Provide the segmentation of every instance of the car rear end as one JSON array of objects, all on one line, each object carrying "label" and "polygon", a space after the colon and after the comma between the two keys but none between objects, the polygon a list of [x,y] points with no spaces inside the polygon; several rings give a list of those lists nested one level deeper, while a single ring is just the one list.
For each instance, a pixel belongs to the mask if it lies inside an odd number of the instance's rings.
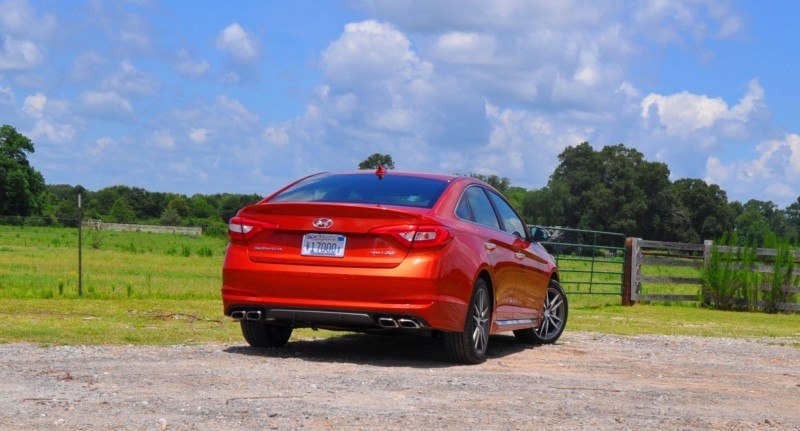
[{"label": "car rear end", "polygon": [[450,177],[434,177],[392,173],[381,178],[365,172],[338,174],[323,174],[305,179],[255,205],[244,208],[230,222],[229,231],[231,238],[224,262],[222,295],[226,314],[237,319],[254,320],[295,327],[307,326],[338,329],[375,330],[391,328],[460,330],[464,314],[464,298],[451,294],[465,281],[454,268],[448,248],[453,246],[454,231],[431,213],[433,206],[449,186]]}]

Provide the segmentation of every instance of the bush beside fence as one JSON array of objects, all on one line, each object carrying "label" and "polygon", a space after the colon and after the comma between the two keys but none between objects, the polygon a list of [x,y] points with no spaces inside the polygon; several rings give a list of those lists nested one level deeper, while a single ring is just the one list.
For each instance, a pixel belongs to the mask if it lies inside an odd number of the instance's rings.
[{"label": "bush beside fence", "polygon": [[[761,248],[733,246],[735,242],[724,240],[720,245],[708,240],[703,244],[689,244],[654,241],[632,238],[627,242],[630,250],[629,291],[631,302],[678,301],[700,301],[705,305],[720,309],[761,310],[766,312],[789,311],[800,312],[800,306],[797,302],[800,280],[800,250],[795,250],[786,243],[777,243],[775,248]],[[642,285],[688,285],[697,287],[694,294],[654,293],[643,293]],[[678,276],[644,275],[643,267],[697,268]]]}]

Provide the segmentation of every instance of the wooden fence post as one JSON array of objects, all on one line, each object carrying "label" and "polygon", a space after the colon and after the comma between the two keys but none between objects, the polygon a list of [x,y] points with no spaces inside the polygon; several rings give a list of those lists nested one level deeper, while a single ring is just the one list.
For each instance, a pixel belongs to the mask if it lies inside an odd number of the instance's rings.
[{"label": "wooden fence post", "polygon": [[624,306],[633,306],[634,304],[631,299],[632,263],[632,250],[633,238],[626,238],[625,245],[624,265],[623,272],[623,283],[622,300],[621,304]]},{"label": "wooden fence post", "polygon": [[641,275],[641,268],[642,256],[640,244],[641,238],[632,238],[631,257],[631,278],[630,282],[631,286],[631,302],[634,303],[641,301],[641,283],[639,279]]},{"label": "wooden fence post", "polygon": [[[703,254],[704,270],[708,267],[712,256],[713,244],[713,240],[704,240]],[[705,302],[709,296],[704,283],[701,283],[701,301]]]}]

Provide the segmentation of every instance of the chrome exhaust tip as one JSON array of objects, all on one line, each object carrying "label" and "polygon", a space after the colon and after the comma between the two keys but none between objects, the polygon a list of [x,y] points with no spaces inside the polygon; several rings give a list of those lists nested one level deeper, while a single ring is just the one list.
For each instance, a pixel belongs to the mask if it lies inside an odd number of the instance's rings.
[{"label": "chrome exhaust tip", "polygon": [[421,326],[416,320],[410,319],[398,319],[398,323],[400,327],[405,328],[417,329]]},{"label": "chrome exhaust tip", "polygon": [[243,310],[236,310],[231,313],[231,318],[237,321],[243,320],[246,316],[246,312]]},{"label": "chrome exhaust tip", "polygon": [[381,327],[386,328],[395,328],[399,327],[398,322],[395,320],[391,318],[386,317],[378,318],[378,322]]},{"label": "chrome exhaust tip", "polygon": [[261,320],[262,314],[263,313],[259,310],[255,311],[247,311],[246,315],[246,319],[249,320],[254,321]]}]

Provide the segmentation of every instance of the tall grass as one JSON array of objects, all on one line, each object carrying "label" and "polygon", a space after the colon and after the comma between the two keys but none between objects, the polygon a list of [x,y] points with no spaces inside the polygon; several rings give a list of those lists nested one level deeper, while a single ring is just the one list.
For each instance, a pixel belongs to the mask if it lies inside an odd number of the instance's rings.
[{"label": "tall grass", "polygon": [[764,274],[765,283],[764,281],[763,310],[772,313],[777,312],[779,303],[794,302],[795,294],[788,291],[800,282],[800,277],[794,275],[793,272],[796,266],[794,255],[794,249],[787,240],[781,240],[774,238],[768,238],[765,245],[771,248],[775,248],[777,252],[773,265],[773,273]]},{"label": "tall grass", "polygon": [[[760,310],[772,313],[777,312],[780,303],[793,302],[795,295],[788,291],[798,282],[798,277],[792,274],[795,267],[794,249],[787,240],[774,237],[765,241],[765,246],[777,250],[774,260],[759,259],[755,244],[744,243],[744,239],[734,234],[724,236],[712,246],[711,255],[701,272],[702,287],[701,292],[702,303],[713,308],[723,310]],[[734,252],[722,251],[722,246],[737,247]],[[771,266],[772,272],[763,271],[765,266]]]}]

